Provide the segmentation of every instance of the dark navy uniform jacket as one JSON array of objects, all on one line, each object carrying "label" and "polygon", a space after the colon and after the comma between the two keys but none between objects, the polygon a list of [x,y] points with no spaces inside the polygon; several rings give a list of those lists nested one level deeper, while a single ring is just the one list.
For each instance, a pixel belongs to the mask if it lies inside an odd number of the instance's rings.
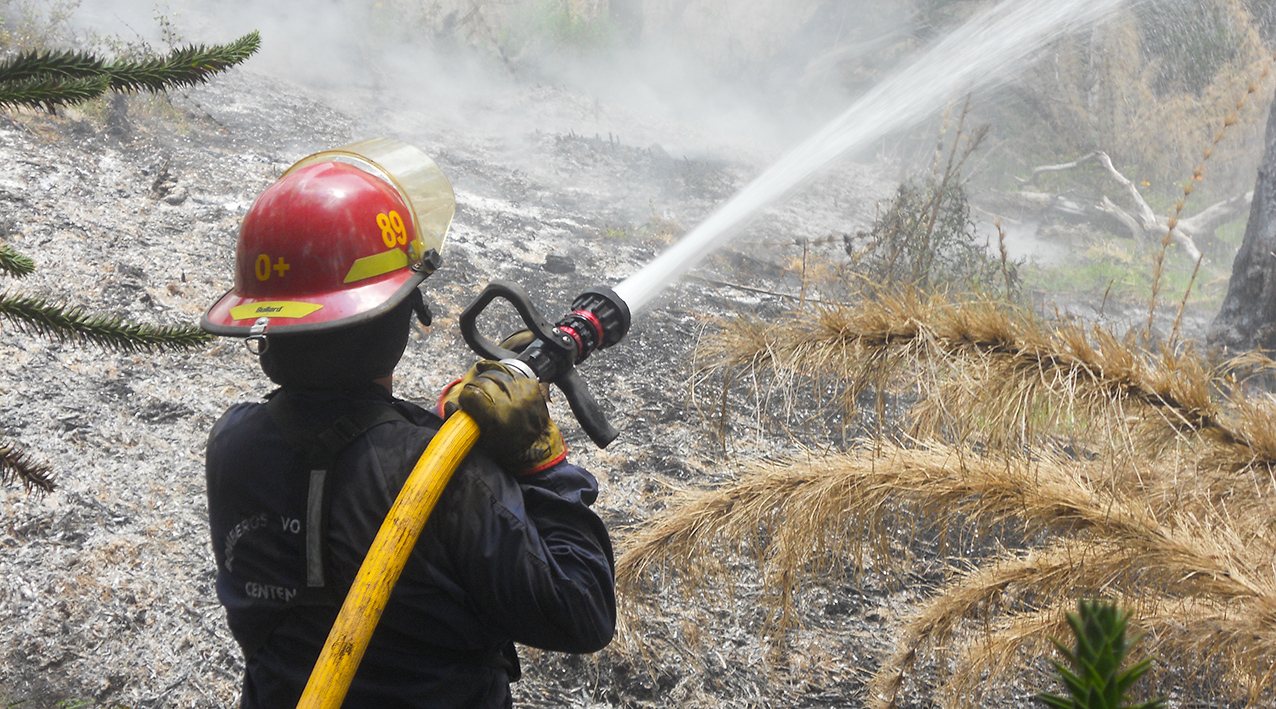
[{"label": "dark navy uniform jacket", "polygon": [[[511,477],[476,449],[468,456],[441,496],[395,588],[347,695],[345,707],[509,707],[512,641],[550,650],[580,653],[598,651],[610,641],[615,626],[614,562],[607,530],[590,507],[598,494],[597,482],[587,471],[564,462],[531,476]],[[382,387],[372,385],[356,392],[287,391],[290,401],[320,428],[330,425],[356,404],[393,406],[402,417],[373,426],[344,447],[331,463],[323,537],[323,589],[307,586],[306,531],[311,467],[287,442],[263,403],[239,404],[228,410],[215,425],[208,440],[206,470],[212,543],[217,565],[217,591],[246,662],[242,707],[275,709],[295,706],[353,578],[406,477],[442,422],[432,413],[389,396]]]}]

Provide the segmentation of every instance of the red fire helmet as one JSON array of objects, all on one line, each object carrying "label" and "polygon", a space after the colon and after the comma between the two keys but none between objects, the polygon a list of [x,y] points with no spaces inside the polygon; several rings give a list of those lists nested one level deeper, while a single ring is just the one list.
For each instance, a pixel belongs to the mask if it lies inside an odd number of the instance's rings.
[{"label": "red fire helmet", "polygon": [[[454,208],[451,189],[432,162],[420,154],[447,191],[430,212],[447,212],[427,216],[433,230],[422,229],[412,200],[395,176],[363,155],[336,150],[312,156],[296,164],[257,198],[244,217],[237,242],[234,285],[204,314],[200,326],[213,334],[231,336],[311,332],[347,327],[378,316],[400,303],[441,261],[438,253]],[[420,152],[393,140],[395,149]]]}]

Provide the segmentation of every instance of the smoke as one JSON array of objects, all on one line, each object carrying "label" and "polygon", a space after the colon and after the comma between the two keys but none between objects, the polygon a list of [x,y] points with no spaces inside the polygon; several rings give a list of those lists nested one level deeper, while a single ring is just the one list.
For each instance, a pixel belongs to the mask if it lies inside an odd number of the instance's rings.
[{"label": "smoke", "polygon": [[176,0],[155,5],[117,0],[81,0],[72,20],[81,31],[148,44],[160,51],[180,35],[180,43],[223,43],[254,29],[262,32],[262,49],[243,69],[301,85],[314,91],[375,101],[377,113],[400,113],[450,128],[510,136],[533,132],[617,135],[629,145],[661,144],[675,154],[770,152],[791,144],[843,108],[856,89],[854,73],[860,72],[864,89],[891,63],[890,48],[910,38],[906,14],[888,2],[846,3],[799,0],[740,4],[722,0],[685,0],[681,2],[526,0],[498,3],[481,0],[343,1]]},{"label": "smoke", "polygon": [[117,38],[124,43],[145,43],[157,51],[165,50],[169,44],[211,44],[227,42],[253,30],[259,30],[263,39],[260,51],[251,60],[252,70],[307,85],[321,87],[362,83],[369,57],[361,48],[364,22],[358,15],[355,4],[329,1],[309,3],[297,1],[277,2],[190,0],[152,5],[121,0],[82,0],[71,21],[87,34]]}]

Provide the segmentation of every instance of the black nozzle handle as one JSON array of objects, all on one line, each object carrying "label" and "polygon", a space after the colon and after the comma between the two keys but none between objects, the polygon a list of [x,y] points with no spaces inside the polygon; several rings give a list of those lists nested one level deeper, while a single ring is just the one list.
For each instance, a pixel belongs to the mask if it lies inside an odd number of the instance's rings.
[{"label": "black nozzle handle", "polygon": [[555,326],[541,315],[523,289],[515,283],[502,280],[492,280],[470,305],[465,308],[459,317],[459,326],[463,337],[472,350],[483,357],[495,360],[518,358],[518,353],[503,348],[478,332],[477,318],[496,298],[503,298],[513,305],[536,339],[551,346],[563,347],[561,339],[555,332]]},{"label": "black nozzle handle", "polygon": [[[461,314],[459,324],[464,339],[474,352],[487,359],[500,360],[516,359],[525,364],[541,381],[557,385],[562,391],[579,423],[596,445],[603,449],[618,436],[618,432],[608,422],[599,404],[574,368],[576,352],[575,346],[539,313],[521,287],[509,281],[493,280]],[[501,347],[478,332],[477,318],[496,298],[503,298],[513,305],[536,338],[521,354]]]},{"label": "black nozzle handle", "polygon": [[554,382],[563,392],[575,417],[594,443],[600,448],[605,448],[619,435],[617,430],[611,426],[598,403],[577,371],[572,368]]}]

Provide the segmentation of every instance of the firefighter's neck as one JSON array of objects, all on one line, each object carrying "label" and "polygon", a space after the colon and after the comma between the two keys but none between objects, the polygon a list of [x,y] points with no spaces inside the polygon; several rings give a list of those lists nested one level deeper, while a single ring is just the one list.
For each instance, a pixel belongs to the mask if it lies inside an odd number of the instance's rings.
[{"label": "firefighter's neck", "polygon": [[373,383],[380,385],[386,389],[388,393],[393,394],[393,374],[373,380]]}]

